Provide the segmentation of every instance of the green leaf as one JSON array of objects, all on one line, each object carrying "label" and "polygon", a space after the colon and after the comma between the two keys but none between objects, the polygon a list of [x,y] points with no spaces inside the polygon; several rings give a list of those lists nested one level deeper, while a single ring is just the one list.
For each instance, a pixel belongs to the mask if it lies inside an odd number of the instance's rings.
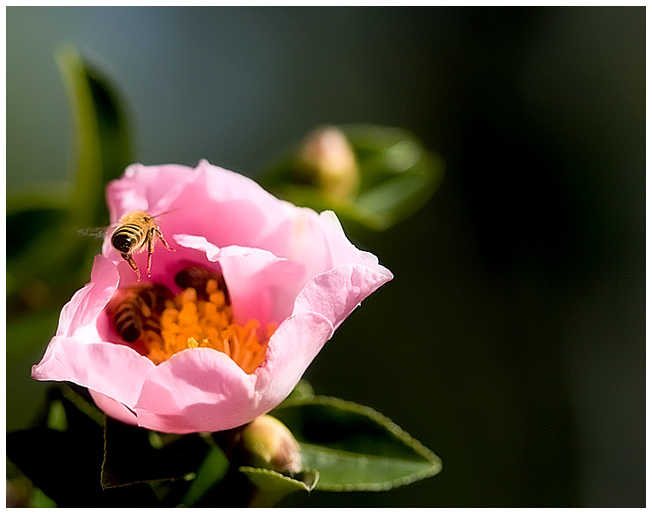
[{"label": "green leaf", "polygon": [[55,59],[59,67],[68,95],[75,132],[74,151],[75,170],[72,183],[37,184],[8,196],[7,202],[9,257],[16,255],[42,232],[70,222],[81,228],[107,224],[105,196],[106,183],[119,176],[132,161],[127,122],[121,100],[114,87],[97,66],[83,60],[73,46],[62,46],[55,52]]},{"label": "green leaf", "polygon": [[131,161],[131,153],[126,118],[118,96],[100,69],[81,59],[74,47],[66,45],[59,48],[55,55],[69,98],[75,133],[76,170],[71,208],[76,221],[82,228],[106,223],[106,208],[104,198],[104,189],[107,182],[119,176]]},{"label": "green leaf", "polygon": [[266,469],[246,466],[240,466],[239,471],[245,474],[253,485],[255,486],[256,490],[249,504],[249,507],[266,507],[274,505],[284,497],[291,493],[299,491],[309,492],[314,489],[319,479],[319,473],[312,470],[304,470],[293,477],[289,477],[278,472]]},{"label": "green leaf", "polygon": [[305,402],[314,398],[314,390],[309,382],[305,379],[301,379],[297,385],[290,394],[277,408],[281,408],[292,404]]},{"label": "green leaf", "polygon": [[193,506],[205,496],[215,485],[221,481],[228,471],[230,464],[228,459],[222,450],[216,444],[211,444],[209,449],[201,465],[197,471],[196,476],[187,491],[182,501],[183,506]]},{"label": "green leaf", "polygon": [[101,486],[106,489],[135,483],[165,480],[187,480],[196,471],[208,449],[206,442],[197,434],[173,437],[165,444],[153,446],[148,429],[128,425],[107,417],[104,430],[104,459],[101,470]]},{"label": "green leaf", "polygon": [[33,313],[28,316],[24,316],[14,319],[8,319],[6,326],[6,356],[8,361],[16,359],[23,355],[35,352],[39,348],[44,347],[48,340],[55,334],[57,323],[59,316],[59,309],[50,309],[42,312]]},{"label": "green leaf", "polygon": [[387,418],[371,408],[335,398],[316,396],[312,400],[275,409],[274,413],[292,432],[300,446],[303,467],[319,470],[320,478],[316,488],[320,490],[337,491],[374,491],[390,489],[435,475],[441,470],[441,460],[432,452]]},{"label": "green leaf", "polygon": [[[79,386],[75,386],[65,383],[53,388],[50,392],[50,404],[60,398],[66,412],[66,418],[70,427],[75,428],[86,422],[86,417],[101,428],[104,424],[104,414],[96,407],[87,390]],[[83,418],[83,420],[78,421],[79,418]]]},{"label": "green leaf", "polygon": [[56,503],[38,488],[34,488],[30,496],[30,503],[32,507],[37,508],[53,508],[58,507]]},{"label": "green leaf", "polygon": [[63,225],[68,219],[67,207],[63,205],[58,205],[54,202],[49,202],[46,197],[29,198],[20,196],[13,196],[8,199],[6,223],[7,227],[7,258],[11,259],[21,254],[36,240],[44,234]]},{"label": "green leaf", "polygon": [[[63,46],[54,53],[69,97],[75,135],[73,147],[75,170],[72,181],[53,184],[37,184],[26,190],[9,195],[7,201],[7,266],[11,281],[11,293],[27,289],[34,276],[57,288],[65,288],[66,281],[76,287],[82,275],[87,276],[89,250],[95,249],[95,254],[99,247],[94,241],[80,237],[75,230],[109,224],[105,196],[106,183],[120,175],[132,160],[126,119],[119,95],[99,67],[81,59],[76,50],[70,46]],[[18,300],[11,297],[10,303]],[[70,297],[67,291],[63,296]]]},{"label": "green leaf", "polygon": [[[102,507],[127,505],[134,506],[155,506],[159,503],[150,487],[144,484],[103,491],[100,481],[103,452],[102,417],[98,418],[98,411],[84,390],[67,386],[57,386],[49,391],[47,408],[37,428],[18,431],[7,434],[7,456],[33,484],[60,507]],[[47,428],[47,423],[52,422],[55,415],[51,413],[53,405],[55,410],[63,406],[67,427],[60,424],[55,429]]]},{"label": "green leaf", "polygon": [[140,506],[153,506],[159,504],[150,488],[144,484],[137,484],[128,488],[117,488],[103,492],[100,482],[100,468],[102,460],[102,444],[101,431],[84,433],[76,429],[62,432],[45,428],[35,428],[7,434],[7,455],[30,480],[60,507],[77,507]]},{"label": "green leaf", "polygon": [[352,124],[337,127],[346,135],[358,163],[361,181],[358,194],[350,200],[335,201],[314,185],[306,184],[298,171],[297,156],[300,150],[297,144],[278,159],[261,178],[262,185],[279,195],[296,204],[312,208],[317,211],[334,210],[344,225],[377,230],[384,230],[415,213],[429,200],[443,178],[444,160],[436,153],[426,150],[421,142],[409,131],[393,127],[385,127],[368,124]]},{"label": "green leaf", "polygon": [[52,267],[52,262],[61,259],[60,255],[68,255],[71,249],[63,238],[62,229],[69,219],[69,213],[63,208],[53,207],[31,207],[27,203],[23,209],[18,199],[11,200],[12,208],[7,210],[6,226],[7,230],[7,266],[14,276],[23,281],[45,269]]},{"label": "green leaf", "polygon": [[51,403],[46,424],[48,428],[62,432],[65,432],[68,428],[68,424],[64,406],[60,400],[57,400]]}]

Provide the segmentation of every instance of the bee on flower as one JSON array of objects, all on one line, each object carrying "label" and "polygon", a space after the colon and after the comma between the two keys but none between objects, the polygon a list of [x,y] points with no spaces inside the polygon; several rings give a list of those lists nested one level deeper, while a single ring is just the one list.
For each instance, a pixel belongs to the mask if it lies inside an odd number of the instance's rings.
[{"label": "bee on flower", "polygon": [[[108,415],[126,423],[168,433],[215,432],[240,426],[273,409],[288,395],[337,328],[362,301],[393,276],[372,254],[357,249],[346,237],[333,212],[318,213],[279,200],[246,177],[201,161],[195,169],[177,165],[128,167],[123,177],[108,184],[107,197],[111,219],[119,221],[124,230],[106,234],[102,254],[96,255],[89,283],[75,294],[62,311],[57,331],[40,363],[32,368],[32,377],[38,380],[68,381],[87,387],[96,404]],[[167,212],[163,229],[152,219],[137,230],[125,216],[133,213]],[[176,243],[174,251],[156,252],[154,267],[150,265],[154,240]],[[140,281],[133,271],[148,269],[147,278]]]}]

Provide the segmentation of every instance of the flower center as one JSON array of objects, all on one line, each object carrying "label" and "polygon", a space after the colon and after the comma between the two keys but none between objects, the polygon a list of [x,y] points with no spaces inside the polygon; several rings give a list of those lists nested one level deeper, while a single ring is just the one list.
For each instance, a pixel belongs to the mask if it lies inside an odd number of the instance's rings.
[{"label": "flower center", "polygon": [[[234,323],[231,306],[222,281],[215,275],[200,268],[192,268],[177,275],[176,282],[183,287],[189,283],[195,287],[187,287],[174,297],[165,287],[157,283],[130,287],[110,311],[117,331],[125,341],[134,342],[143,348],[146,356],[157,365],[178,352],[199,347],[211,348],[226,354],[246,373],[251,374],[264,362],[269,339],[277,327],[273,323],[267,326],[265,339],[258,338],[260,322],[253,318],[243,326]],[[199,279],[187,280],[188,270],[203,270]]]}]

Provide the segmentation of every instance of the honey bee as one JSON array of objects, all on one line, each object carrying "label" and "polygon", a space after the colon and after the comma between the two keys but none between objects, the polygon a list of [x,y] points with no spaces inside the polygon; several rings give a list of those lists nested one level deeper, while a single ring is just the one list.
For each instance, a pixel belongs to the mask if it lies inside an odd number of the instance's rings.
[{"label": "honey bee", "polygon": [[122,258],[128,262],[130,266],[137,274],[138,281],[140,281],[140,272],[132,254],[142,251],[147,246],[148,253],[147,264],[147,276],[151,277],[151,259],[155,242],[155,237],[158,237],[167,249],[171,251],[175,251],[167,243],[155,221],[153,216],[144,211],[132,211],[122,216],[119,221],[119,225],[112,234],[111,239],[112,246],[121,253]]},{"label": "honey bee", "polygon": [[173,294],[166,286],[156,283],[151,283],[132,287],[123,291],[114,299],[109,306],[109,311],[113,316],[113,323],[117,333],[125,341],[131,343],[136,341],[146,329],[161,334],[160,318],[166,306],[166,301],[173,299]]},{"label": "honey bee", "polygon": [[224,279],[222,275],[199,266],[192,266],[177,273],[175,277],[175,283],[183,289],[192,288],[196,291],[198,299],[208,301],[208,294],[206,291],[206,285],[210,279],[216,280],[218,285],[218,289],[224,293],[226,302],[229,304],[228,293]]}]

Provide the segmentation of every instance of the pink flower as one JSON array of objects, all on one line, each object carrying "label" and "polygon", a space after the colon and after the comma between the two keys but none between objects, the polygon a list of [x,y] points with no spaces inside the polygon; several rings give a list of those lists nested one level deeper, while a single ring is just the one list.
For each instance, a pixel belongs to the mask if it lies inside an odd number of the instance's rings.
[{"label": "pink flower", "polygon": [[[68,381],[87,387],[98,406],[110,416],[125,422],[164,432],[181,433],[224,430],[244,424],[276,407],[293,389],[309,365],[338,326],[369,295],[393,276],[372,254],[360,251],[347,240],[333,212],[319,213],[278,200],[248,178],[201,161],[195,170],[180,165],[130,166],[123,177],[108,185],[107,196],[113,224],[125,214],[139,209],[151,213],[174,253],[157,241],[152,256],[151,279],[146,274],[147,251],[133,254],[144,282],[159,282],[175,293],[181,290],[173,281],[179,271],[195,265],[223,275],[228,291],[233,327],[250,327],[253,339],[262,340],[260,363],[247,366],[213,347],[205,347],[188,337],[188,348],[165,356],[158,364],[119,336],[107,307],[115,293],[138,284],[136,273],[111,245],[110,237],[105,238],[102,255],[96,256],[90,283],[77,292],[61,312],[58,329],[41,362],[32,368],[32,377],[38,380]],[[275,329],[267,343],[267,328]]]}]

